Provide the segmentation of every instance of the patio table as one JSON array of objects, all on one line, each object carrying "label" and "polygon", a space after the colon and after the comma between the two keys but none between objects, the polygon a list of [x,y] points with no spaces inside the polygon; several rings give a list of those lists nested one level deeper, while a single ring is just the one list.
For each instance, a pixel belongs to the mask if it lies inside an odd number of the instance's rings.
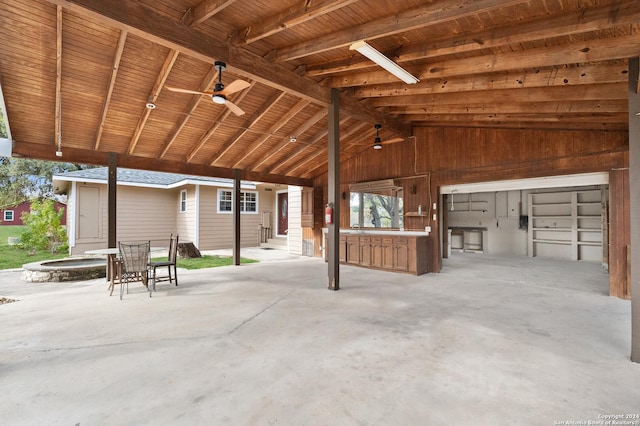
[{"label": "patio table", "polygon": [[[112,248],[106,248],[87,250],[83,253],[91,255],[107,255],[106,278],[109,283],[109,290],[115,285],[116,281],[116,257],[119,253],[119,248],[116,247]],[[166,251],[166,247],[150,247],[150,252],[157,252]]]}]

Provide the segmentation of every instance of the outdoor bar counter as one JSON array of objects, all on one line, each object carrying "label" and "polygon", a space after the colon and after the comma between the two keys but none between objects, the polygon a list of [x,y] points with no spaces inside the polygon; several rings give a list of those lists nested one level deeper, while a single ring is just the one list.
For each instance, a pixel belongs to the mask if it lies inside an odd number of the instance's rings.
[{"label": "outdoor bar counter", "polygon": [[[367,229],[340,229],[339,246],[339,258],[341,263],[369,268],[420,275],[428,272],[427,268],[428,258],[428,243],[429,233],[424,231],[381,230]],[[325,247],[328,241],[327,229],[323,228]]]}]

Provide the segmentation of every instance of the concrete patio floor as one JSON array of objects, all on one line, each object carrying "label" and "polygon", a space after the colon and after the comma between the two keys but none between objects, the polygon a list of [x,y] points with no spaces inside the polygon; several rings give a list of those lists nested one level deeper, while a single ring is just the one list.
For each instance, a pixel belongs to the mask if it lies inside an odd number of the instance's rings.
[{"label": "concrete patio floor", "polygon": [[[15,298],[18,302],[1,305],[0,418],[3,425],[266,425],[556,425],[566,421],[605,425],[608,419],[639,425],[640,365],[630,362],[630,302],[607,297],[608,277],[597,264],[458,253],[444,261],[443,273],[414,276],[341,266],[341,291],[327,291],[327,267],[323,260],[265,253],[262,263],[193,271],[179,270],[180,287],[162,283],[151,300],[142,286],[134,283],[123,301],[107,295],[105,280],[39,284],[20,282],[20,271],[0,271],[0,296]],[[632,418],[607,418],[621,413]],[[251,257],[251,252],[243,249],[242,256]]]}]

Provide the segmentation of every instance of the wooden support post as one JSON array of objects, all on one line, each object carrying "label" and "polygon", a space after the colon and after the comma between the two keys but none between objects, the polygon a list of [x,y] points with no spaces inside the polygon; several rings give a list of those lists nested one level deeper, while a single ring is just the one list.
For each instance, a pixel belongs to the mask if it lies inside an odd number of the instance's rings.
[{"label": "wooden support post", "polygon": [[118,157],[116,153],[110,152],[108,155],[108,227],[108,248],[117,248],[116,214],[117,178],[117,165]]},{"label": "wooden support post", "polygon": [[234,180],[233,203],[233,228],[234,232],[233,253],[233,264],[237,266],[240,265],[240,243],[241,237],[240,216],[240,202],[241,188],[240,170],[236,169],[234,171]]},{"label": "wooden support post", "polygon": [[640,362],[640,94],[638,90],[640,78],[640,58],[636,57],[629,60],[629,89],[628,93],[629,117],[629,178],[630,200],[630,249],[631,283],[631,322],[632,328],[631,361]]},{"label": "wooden support post", "polygon": [[444,193],[440,207],[440,211],[442,215],[442,258],[448,258],[449,247],[448,228],[448,211],[447,209],[448,195]]},{"label": "wooden support post", "polygon": [[334,87],[331,91],[331,102],[329,107],[328,120],[328,204],[333,207],[333,223],[328,225],[328,272],[329,284],[328,288],[331,290],[339,290],[339,240],[340,218],[340,198],[339,200],[340,187],[339,128],[339,92]]}]

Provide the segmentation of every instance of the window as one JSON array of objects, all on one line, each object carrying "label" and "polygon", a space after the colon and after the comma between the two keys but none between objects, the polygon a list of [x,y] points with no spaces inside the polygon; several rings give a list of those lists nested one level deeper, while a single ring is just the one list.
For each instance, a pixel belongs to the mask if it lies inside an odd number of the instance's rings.
[{"label": "window", "polygon": [[12,210],[5,210],[4,213],[4,220],[5,222],[9,222],[14,221],[14,211]]},{"label": "window", "polygon": [[241,212],[250,213],[257,213],[257,192],[241,192],[240,200],[241,202]]},{"label": "window", "polygon": [[[258,193],[254,191],[245,191],[240,193],[240,212],[245,213],[258,214]],[[233,190],[228,190],[218,189],[218,213],[231,213],[233,210]]]},{"label": "window", "polygon": [[218,189],[218,213],[228,213],[232,212],[232,191],[228,190],[224,190]]},{"label": "window", "polygon": [[180,193],[180,202],[179,211],[182,212],[186,212],[187,210],[187,190],[181,190]]},{"label": "window", "polygon": [[350,194],[350,223],[352,227],[367,228],[403,228],[403,206],[402,191],[382,191],[379,193],[360,193],[354,192]]}]

